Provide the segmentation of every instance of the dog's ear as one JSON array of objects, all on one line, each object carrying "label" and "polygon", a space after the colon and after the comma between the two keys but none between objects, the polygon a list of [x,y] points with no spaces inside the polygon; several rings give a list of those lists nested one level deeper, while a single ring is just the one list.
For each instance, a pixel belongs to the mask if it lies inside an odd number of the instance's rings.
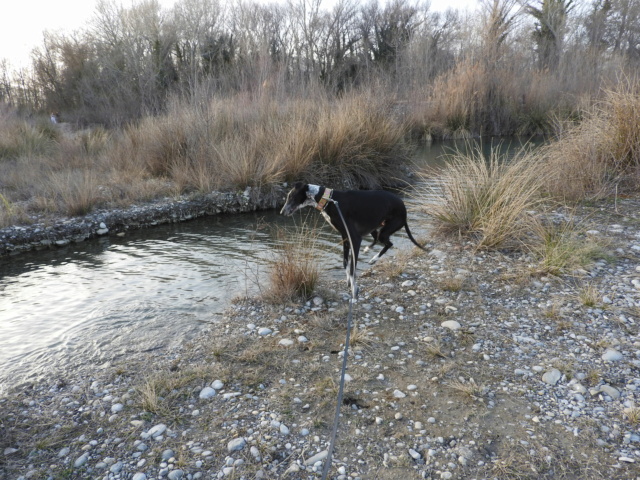
[{"label": "dog's ear", "polygon": [[304,191],[308,190],[308,184],[304,184],[306,183],[299,181],[294,184],[294,188],[296,191],[300,190],[304,190]]}]

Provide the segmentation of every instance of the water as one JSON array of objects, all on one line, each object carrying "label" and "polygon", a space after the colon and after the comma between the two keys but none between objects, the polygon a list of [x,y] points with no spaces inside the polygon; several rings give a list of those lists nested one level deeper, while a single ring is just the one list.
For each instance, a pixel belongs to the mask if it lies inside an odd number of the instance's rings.
[{"label": "water", "polygon": [[[85,363],[97,365],[144,351],[174,347],[198,334],[205,326],[216,323],[234,297],[260,294],[268,261],[279,241],[276,232],[279,225],[291,229],[306,218],[320,226],[316,252],[323,276],[328,277],[347,293],[345,277],[342,268],[340,237],[310,208],[304,214],[285,219],[275,212],[211,217],[129,233],[124,238],[110,237],[73,245],[57,250],[26,253],[13,258],[0,259],[0,387],[27,379],[47,375]],[[451,153],[454,143],[426,146],[417,157],[417,162],[432,165],[443,164],[443,154]],[[400,231],[393,238],[397,248],[411,248],[410,242]],[[410,225],[415,236],[420,234],[420,224],[410,212]],[[503,144],[501,148],[514,150],[518,144]],[[369,266],[362,260],[359,271]],[[409,208],[414,200],[406,198]]]}]

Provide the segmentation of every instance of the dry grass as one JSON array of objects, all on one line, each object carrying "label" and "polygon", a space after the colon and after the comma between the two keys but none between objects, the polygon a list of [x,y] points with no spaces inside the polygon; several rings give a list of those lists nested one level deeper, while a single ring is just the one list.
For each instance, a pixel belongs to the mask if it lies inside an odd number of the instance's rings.
[{"label": "dry grass", "polygon": [[493,149],[487,159],[479,147],[468,148],[468,153],[456,152],[435,183],[424,182],[428,191],[425,196],[437,199],[435,204],[429,204],[424,213],[433,217],[436,223],[437,230],[441,233],[467,237],[473,240],[477,248],[493,248],[520,243],[530,230],[531,216],[529,212],[539,207],[542,201],[540,194],[545,178],[537,159],[533,154],[522,152],[509,162],[500,158],[497,149]]},{"label": "dry grass", "polygon": [[0,219],[4,226],[20,220],[7,206],[23,201],[31,211],[80,216],[98,205],[124,206],[168,195],[242,189],[247,186],[266,187],[283,181],[297,179],[358,187],[377,187],[399,182],[402,161],[408,159],[410,149],[405,142],[405,127],[390,114],[391,104],[364,94],[354,94],[331,100],[324,97],[283,99],[277,103],[267,98],[254,98],[239,93],[236,97],[209,99],[196,105],[176,100],[165,115],[145,118],[120,130],[107,131],[102,128],[74,131],[67,126],[53,125],[44,119],[34,123],[24,122],[15,112],[4,109],[0,112],[0,193],[4,198]]},{"label": "dry grass", "polygon": [[598,303],[601,297],[598,289],[594,284],[588,283],[581,287],[578,291],[578,298],[583,305],[589,307],[595,307]]},{"label": "dry grass", "polygon": [[618,189],[632,189],[637,190],[640,185],[638,173],[640,169],[640,94],[636,85],[629,81],[627,85],[623,84],[615,90],[605,92],[602,100],[585,112],[583,121],[578,125],[570,129],[557,141],[542,150],[550,175],[550,181],[547,187],[548,192],[555,197],[568,201],[578,201],[584,199],[604,197],[613,193]]},{"label": "dry grass", "polygon": [[306,299],[312,294],[318,282],[319,276],[319,269],[314,251],[317,243],[318,231],[305,223],[300,226],[296,226],[295,230],[281,229],[276,233],[280,243],[276,249],[275,257],[269,264],[269,286],[263,293],[264,298],[273,303],[278,303],[300,299]]},{"label": "dry grass", "polygon": [[539,262],[535,268],[537,274],[547,274],[558,275],[568,273],[589,266],[595,259],[600,258],[604,255],[602,245],[584,234],[584,227],[571,221],[567,221],[557,224],[538,221],[532,224],[534,237],[528,245],[529,250],[538,258]]}]

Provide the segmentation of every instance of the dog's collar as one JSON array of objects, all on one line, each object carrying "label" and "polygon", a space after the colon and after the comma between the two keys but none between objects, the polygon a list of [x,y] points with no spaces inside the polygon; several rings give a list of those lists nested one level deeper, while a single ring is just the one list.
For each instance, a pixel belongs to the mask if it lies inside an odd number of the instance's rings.
[{"label": "dog's collar", "polygon": [[327,203],[331,200],[331,195],[332,197],[333,190],[325,187],[325,189],[322,197],[317,203],[316,208],[321,211],[323,211],[326,207]]}]

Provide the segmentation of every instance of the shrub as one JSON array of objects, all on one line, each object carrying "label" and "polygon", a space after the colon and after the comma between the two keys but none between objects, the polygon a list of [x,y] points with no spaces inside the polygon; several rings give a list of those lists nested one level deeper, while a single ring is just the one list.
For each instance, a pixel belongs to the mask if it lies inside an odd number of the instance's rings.
[{"label": "shrub", "polygon": [[285,229],[279,230],[277,237],[279,241],[279,245],[276,250],[275,258],[269,264],[269,287],[264,293],[265,298],[274,303],[308,298],[316,287],[319,277],[319,268],[314,253],[318,236],[317,229],[304,224],[292,232]]},{"label": "shrub", "polygon": [[540,194],[545,180],[538,159],[534,154],[523,151],[510,161],[501,159],[497,149],[492,149],[487,159],[479,146],[463,152],[459,150],[454,154],[442,172],[438,173],[435,179],[430,178],[430,172],[422,172],[427,191],[422,196],[433,199],[424,209],[425,213],[433,217],[440,232],[468,237],[473,240],[478,248],[493,248],[508,245],[519,245],[530,230],[530,211],[536,208],[542,202]]},{"label": "shrub", "polygon": [[607,91],[601,100],[584,113],[584,120],[578,125],[566,131],[557,141],[550,144],[542,151],[550,175],[547,190],[550,195],[566,200],[573,201],[607,196],[618,189],[637,189],[640,184],[640,97],[638,87],[628,86],[618,91]]}]

